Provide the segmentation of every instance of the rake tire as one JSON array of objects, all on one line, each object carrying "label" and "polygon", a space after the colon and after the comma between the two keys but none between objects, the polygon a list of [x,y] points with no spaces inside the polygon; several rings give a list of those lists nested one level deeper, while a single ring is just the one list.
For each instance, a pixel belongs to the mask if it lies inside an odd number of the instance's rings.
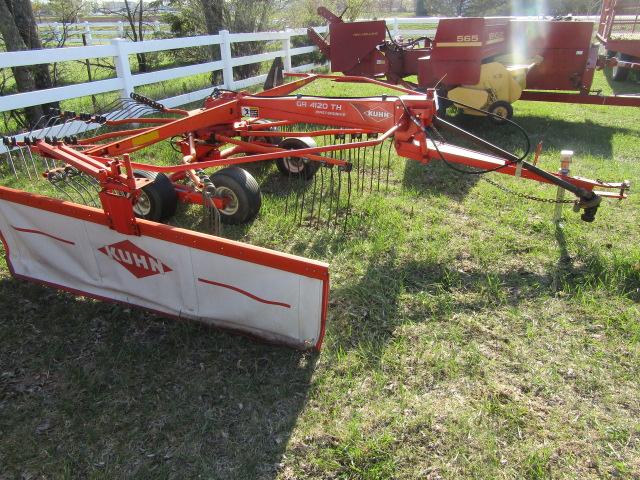
[{"label": "rake tire", "polygon": [[[311,180],[320,166],[319,162],[312,161],[305,158],[294,157],[276,158],[276,166],[281,173],[286,176],[299,176],[305,180]],[[307,148],[315,148],[318,144],[310,137],[292,137],[284,139],[278,147],[293,150]]]},{"label": "rake tire", "polygon": [[227,224],[240,224],[245,223],[254,218],[260,210],[261,204],[261,194],[259,186],[254,177],[247,171],[239,167],[231,166],[222,169],[212,174],[210,178],[216,189],[218,195],[227,196],[230,200],[230,204],[223,209],[219,210],[221,222]]},{"label": "rake tire", "polygon": [[178,196],[170,179],[162,173],[158,173],[139,170],[134,170],[134,176],[138,178],[145,178],[152,181],[142,188],[142,192],[134,207],[134,212],[137,217],[158,222],[165,220],[173,216],[176,211],[178,200]]}]

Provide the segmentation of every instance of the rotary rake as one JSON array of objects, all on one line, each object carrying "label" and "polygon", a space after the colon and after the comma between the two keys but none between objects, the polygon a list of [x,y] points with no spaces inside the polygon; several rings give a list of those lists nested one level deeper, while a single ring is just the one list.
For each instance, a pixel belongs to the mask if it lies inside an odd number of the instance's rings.
[{"label": "rotary rake", "polygon": [[[292,74],[301,78],[257,94],[216,89],[200,108],[193,110],[172,109],[139,95],[112,105],[109,113],[87,114],[55,110],[28,134],[2,138],[7,151],[4,166],[11,176],[43,174],[57,192],[72,204],[0,186],[0,229],[6,250],[20,258],[8,258],[13,274],[92,296],[130,303],[170,315],[191,318],[302,348],[321,347],[328,299],[328,270],[325,264],[161,224],[175,214],[178,202],[203,205],[205,224],[217,234],[221,223],[238,224],[249,222],[259,213],[262,196],[257,180],[241,166],[274,160],[285,181],[277,182],[276,193],[283,196],[284,209],[300,224],[316,226],[347,226],[353,197],[375,191],[385,194],[393,177],[392,163],[396,155],[425,164],[437,159],[462,174],[502,173],[553,185],[574,195],[574,208],[587,223],[593,221],[603,197],[624,199],[629,182],[609,182],[569,176],[566,169],[554,174],[526,161],[529,148],[519,157],[438,117],[438,97],[433,89],[421,94],[395,85],[396,95],[348,98],[303,96],[295,91],[320,78],[341,82],[364,82],[390,87],[373,79],[312,74]],[[178,153],[179,163],[148,162],[149,147],[167,140]],[[452,137],[477,146],[475,151],[453,144]],[[72,230],[81,240],[64,238]],[[59,256],[40,253],[44,249],[57,251]],[[69,245],[81,247],[71,254]],[[113,261],[125,269],[114,270]]]},{"label": "rotary rake", "polygon": [[[436,116],[437,98],[433,90],[421,94],[395,86],[401,95],[359,98],[336,98],[290,95],[294,91],[319,78],[330,78],[336,81],[379,83],[362,77],[338,77],[304,73],[301,79],[254,95],[246,93],[216,89],[200,109],[190,111],[169,108],[135,93],[126,101],[119,100],[110,113],[88,114],[56,110],[22,138],[12,137],[2,139],[9,150],[6,163],[17,176],[19,166],[30,176],[37,172],[36,157],[41,157],[47,180],[70,200],[93,206],[101,205],[119,232],[131,234],[136,232],[135,217],[161,221],[173,216],[178,201],[205,205],[205,216],[214,228],[221,223],[245,223],[257,215],[261,202],[260,190],[253,176],[239,165],[273,160],[289,182],[285,207],[299,222],[319,225],[338,222],[350,212],[351,195],[388,188],[393,150],[400,156],[427,163],[435,158],[461,173],[479,174],[494,171],[558,185],[576,195],[575,208],[583,211],[582,220],[593,221],[602,197],[624,198],[629,184],[596,181],[547,172],[519,157]],[[134,161],[132,155],[163,140],[169,140],[181,154],[182,162],[177,165],[161,165]],[[473,142],[482,152],[455,146],[445,138],[446,134]],[[209,176],[204,169],[223,167]],[[460,169],[457,164],[468,166],[474,170]],[[597,192],[596,188],[618,191]]]}]

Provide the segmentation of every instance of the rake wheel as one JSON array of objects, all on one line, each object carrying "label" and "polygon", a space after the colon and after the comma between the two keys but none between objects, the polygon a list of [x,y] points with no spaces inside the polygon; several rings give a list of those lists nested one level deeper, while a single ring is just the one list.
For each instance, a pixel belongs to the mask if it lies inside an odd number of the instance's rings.
[{"label": "rake wheel", "polygon": [[134,176],[138,178],[145,178],[153,181],[141,189],[141,193],[133,207],[134,212],[137,217],[155,221],[160,221],[165,220],[174,215],[177,207],[178,197],[176,192],[170,179],[165,174],[138,170],[134,170]]},{"label": "rake wheel", "polygon": [[211,175],[210,179],[216,188],[216,194],[226,199],[226,203],[225,207],[219,210],[221,221],[226,224],[241,224],[247,222],[256,216],[261,206],[261,194],[260,189],[254,177],[248,172],[241,168],[232,166],[220,170]]},{"label": "rake wheel", "polygon": [[[320,166],[319,162],[311,161],[305,158],[293,157],[284,157],[276,160],[276,166],[281,173],[286,176],[298,176],[306,180],[310,180],[314,175]],[[313,148],[317,147],[316,142],[310,137],[290,137],[283,140],[279,146],[282,148],[294,150],[294,149]]]}]

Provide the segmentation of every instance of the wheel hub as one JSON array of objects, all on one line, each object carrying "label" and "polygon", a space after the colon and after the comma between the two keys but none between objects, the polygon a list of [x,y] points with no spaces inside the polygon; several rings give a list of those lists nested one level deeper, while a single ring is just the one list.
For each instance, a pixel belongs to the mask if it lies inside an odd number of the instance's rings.
[{"label": "wheel hub", "polygon": [[151,202],[147,194],[142,190],[139,195],[137,200],[133,206],[133,210],[135,214],[141,216],[145,216],[149,214],[151,210]]},{"label": "wheel hub", "polygon": [[238,211],[239,205],[238,199],[236,194],[230,189],[223,186],[217,187],[217,195],[223,198],[223,208],[219,211],[225,215],[234,215]]}]

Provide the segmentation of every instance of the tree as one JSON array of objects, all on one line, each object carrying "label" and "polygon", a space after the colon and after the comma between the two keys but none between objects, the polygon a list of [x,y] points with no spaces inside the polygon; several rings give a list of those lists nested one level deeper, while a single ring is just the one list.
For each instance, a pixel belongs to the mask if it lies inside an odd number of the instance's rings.
[{"label": "tree", "polygon": [[426,5],[426,0],[416,0],[415,3],[415,12],[416,16],[421,17],[429,16],[428,15],[428,13]]},{"label": "tree", "polygon": [[[0,0],[0,33],[4,41],[7,51],[23,51],[43,48],[37,31],[35,17],[29,0]],[[51,88],[52,85],[48,63],[31,67],[16,67],[12,69],[18,91],[23,92]],[[28,123],[34,125],[43,114],[43,106],[35,106],[25,109]],[[52,103],[46,106],[53,106]]]},{"label": "tree", "polygon": [[[158,9],[161,3],[160,1],[154,1],[150,2],[141,0],[124,0],[124,9],[116,11],[110,10],[106,10],[109,14],[121,16],[127,23],[129,27],[126,31],[126,37],[135,42],[140,42],[145,40],[145,30],[149,24],[144,20],[150,15],[158,14]],[[147,54],[143,53],[136,54],[139,72],[146,72],[150,71],[149,58]]]}]

